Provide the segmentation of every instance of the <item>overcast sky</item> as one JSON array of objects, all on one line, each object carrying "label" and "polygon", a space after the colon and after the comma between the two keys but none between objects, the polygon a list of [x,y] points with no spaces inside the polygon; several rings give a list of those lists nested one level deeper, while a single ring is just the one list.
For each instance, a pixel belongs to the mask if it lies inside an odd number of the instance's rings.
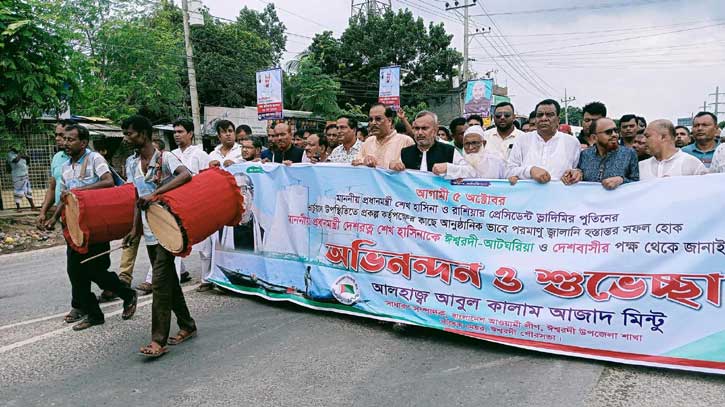
[{"label": "overcast sky", "polygon": [[[715,86],[721,85],[720,92],[725,92],[725,0],[549,0],[545,2],[532,0],[489,0],[470,8],[472,29],[492,27],[492,33],[473,37],[471,46],[472,69],[480,74],[496,68],[495,78],[500,85],[508,85],[512,101],[521,114],[532,110],[536,102],[546,97],[562,99],[566,88],[568,95],[577,98],[572,104],[582,106],[589,101],[598,100],[607,104],[610,116],[616,118],[627,112],[643,115],[650,121],[659,118],[675,119],[702,110],[703,102],[714,103]],[[351,11],[350,0],[276,0],[278,15],[288,29],[287,60],[306,48],[314,34],[331,29],[337,38],[345,30]],[[407,8],[426,21],[444,22],[447,32],[454,34],[453,46],[463,52],[463,26],[460,14],[445,11],[445,0],[392,0],[393,9]],[[213,15],[233,19],[243,6],[260,10],[268,3],[263,0],[202,0]],[[720,120],[725,120],[725,103],[720,108]]]}]

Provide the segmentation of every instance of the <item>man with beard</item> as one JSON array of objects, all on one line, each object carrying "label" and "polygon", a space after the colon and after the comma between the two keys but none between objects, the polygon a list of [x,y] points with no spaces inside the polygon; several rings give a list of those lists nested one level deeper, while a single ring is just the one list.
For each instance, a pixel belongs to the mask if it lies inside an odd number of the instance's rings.
[{"label": "man with beard", "polygon": [[329,145],[329,149],[326,153],[330,154],[332,150],[337,147],[340,143],[338,132],[338,128],[335,122],[330,124],[325,127],[325,135],[327,142]]},{"label": "man with beard", "polygon": [[691,155],[698,159],[704,164],[706,168],[710,167],[715,151],[718,146],[718,138],[720,130],[717,125],[717,118],[713,113],[707,112],[700,112],[693,118],[693,128],[692,133],[695,143],[683,147],[682,151]]},{"label": "man with beard", "polygon": [[260,161],[262,145],[258,138],[251,138],[249,137],[242,140],[241,141],[242,157],[244,161],[248,161],[253,162]]},{"label": "man with beard", "polygon": [[292,136],[290,126],[286,123],[279,123],[273,128],[274,134],[269,136],[270,146],[269,150],[263,152],[261,156],[263,162],[270,162],[281,163],[285,162],[292,163],[301,163],[304,154],[304,150],[293,145],[292,142]]},{"label": "man with beard", "polygon": [[[195,335],[197,330],[195,322],[191,316],[184,297],[174,265],[174,256],[160,244],[148,226],[144,212],[155,197],[175,189],[190,181],[192,177],[191,172],[170,152],[162,153],[155,149],[151,141],[152,126],[149,120],[142,116],[133,116],[121,122],[125,140],[136,152],[126,160],[126,173],[129,181],[137,188],[138,198],[131,232],[123,239],[124,245],[128,245],[143,233],[149,258],[153,266],[152,288],[153,292],[152,319],[152,339],[150,344],[140,349],[140,354],[150,358],[160,357],[167,352],[166,344],[174,345],[184,342]],[[180,329],[176,336],[169,337],[172,311],[176,318]],[[232,141],[234,139],[234,127],[231,126]]]},{"label": "man with beard", "polygon": [[581,150],[580,144],[576,138],[558,131],[560,108],[559,103],[552,99],[547,99],[538,103],[536,107],[536,131],[527,133],[516,138],[508,160],[506,175],[513,186],[520,179],[533,179],[540,183],[547,183],[552,180],[560,180],[571,169],[576,168]]},{"label": "man with beard", "polygon": [[631,147],[638,132],[638,125],[637,116],[633,114],[625,114],[620,118],[619,125],[619,131],[621,138],[621,142],[620,144],[627,147]]},{"label": "man with beard", "polygon": [[692,144],[693,141],[690,130],[685,126],[676,126],[675,129],[676,134],[675,145],[678,148],[682,148],[688,145]]},{"label": "man with beard", "polygon": [[647,150],[652,156],[652,157],[639,163],[640,180],[646,180],[657,178],[680,176],[701,175],[708,172],[700,160],[676,148],[674,143],[675,139],[675,133],[673,124],[668,120],[660,119],[650,123],[645,130]]},{"label": "man with beard", "polygon": [[652,156],[648,154],[646,144],[646,138],[643,132],[639,132],[635,138],[632,147],[637,154],[638,161],[642,161],[647,159]]},{"label": "man with beard", "polygon": [[593,119],[590,124],[589,133],[596,138],[596,143],[582,152],[577,168],[569,170],[562,179],[565,184],[572,185],[580,181],[593,182],[599,182],[606,190],[613,190],[622,184],[639,180],[639,172],[637,156],[634,150],[628,147],[620,146],[618,140],[619,136],[617,127],[613,120],[607,118]]},{"label": "man with beard", "polygon": [[501,102],[494,107],[493,113],[495,128],[487,130],[483,135],[486,142],[486,150],[491,153],[496,154],[504,160],[508,159],[509,154],[513,146],[514,141],[517,136],[524,134],[521,130],[517,129],[514,125],[515,114],[513,105],[509,102]]},{"label": "man with beard", "polygon": [[372,105],[369,111],[368,124],[369,137],[364,142],[357,157],[353,160],[352,165],[364,165],[370,167],[376,167],[388,169],[391,163],[396,161],[400,161],[402,149],[415,144],[414,140],[407,135],[399,134],[393,129],[393,120],[396,112],[380,103],[377,103]]},{"label": "man with beard", "polygon": [[442,163],[452,163],[454,160],[459,161],[461,158],[453,146],[449,144],[443,143],[437,140],[438,119],[435,113],[428,111],[422,111],[416,115],[412,126],[415,136],[415,144],[402,149],[401,154],[401,161],[396,161],[391,163],[389,169],[397,171],[401,171],[407,169],[411,169],[431,172],[435,164]]},{"label": "man with beard", "polygon": [[451,164],[447,163],[440,163],[433,166],[433,172],[438,175],[443,176],[447,179],[470,178],[503,179],[505,171],[505,162],[497,155],[484,150],[484,148],[487,144],[484,138],[484,132],[482,126],[472,126],[467,129],[464,135],[464,155]]}]

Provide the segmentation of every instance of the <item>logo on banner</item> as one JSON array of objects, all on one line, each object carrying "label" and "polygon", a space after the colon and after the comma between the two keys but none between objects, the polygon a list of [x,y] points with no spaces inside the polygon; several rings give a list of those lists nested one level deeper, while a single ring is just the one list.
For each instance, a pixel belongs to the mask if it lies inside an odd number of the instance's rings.
[{"label": "logo on banner", "polygon": [[334,282],[331,288],[334,297],[343,305],[354,305],[360,298],[360,293],[358,285],[355,279],[351,276],[347,275],[343,275]]}]

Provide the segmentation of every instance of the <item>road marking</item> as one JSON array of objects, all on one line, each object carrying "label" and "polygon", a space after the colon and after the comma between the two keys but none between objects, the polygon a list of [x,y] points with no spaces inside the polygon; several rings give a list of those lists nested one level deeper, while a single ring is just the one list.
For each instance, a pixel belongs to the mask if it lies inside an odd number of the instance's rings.
[{"label": "road marking", "polygon": [[[64,317],[68,312],[64,312],[58,314],[42,317],[10,324],[2,326],[0,326],[0,331],[16,327],[44,321]],[[108,308],[115,305],[121,304],[121,300],[114,300],[113,302],[105,303],[100,306],[103,309]]]},{"label": "road marking", "polygon": [[[0,354],[13,350],[26,345],[38,342],[42,340],[56,336],[68,331],[72,330],[73,325],[69,324],[68,326],[23,340],[7,345],[0,347]],[[34,320],[26,321],[13,325],[16,326],[44,320],[51,319],[57,317],[57,315],[40,318]],[[186,293],[198,287],[201,284],[196,284],[194,285],[185,287],[181,290]],[[122,313],[124,309],[120,309],[104,315],[107,317],[118,315]],[[152,304],[152,300],[141,302],[137,303],[137,309],[146,305]],[[107,306],[114,305],[114,303],[110,303],[105,305]],[[62,316],[66,314],[58,314]],[[5,329],[5,327],[0,327],[0,328]]]}]

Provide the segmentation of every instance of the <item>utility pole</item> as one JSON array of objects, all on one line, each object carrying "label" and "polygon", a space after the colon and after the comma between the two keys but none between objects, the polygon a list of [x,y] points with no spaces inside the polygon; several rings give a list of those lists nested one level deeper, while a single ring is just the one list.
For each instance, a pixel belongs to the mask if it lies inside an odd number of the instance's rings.
[{"label": "utility pole", "polygon": [[719,102],[719,96],[721,95],[725,96],[725,93],[720,93],[719,90],[719,86],[716,86],[716,88],[715,93],[711,94],[708,95],[711,96],[715,96],[715,102],[709,104],[714,106],[714,114],[717,118],[719,111],[719,105],[725,105],[725,102]]},{"label": "utility pole", "polygon": [[192,118],[194,126],[194,131],[199,134],[199,137],[196,142],[201,145],[202,135],[202,131],[196,79],[194,64],[192,46],[190,40],[189,12],[188,7],[188,0],[182,0],[183,19],[184,37],[186,54],[189,85],[190,98],[192,114]]},{"label": "utility pole", "polygon": [[569,125],[568,114],[568,103],[576,100],[576,98],[572,96],[573,97],[568,97],[567,94],[567,90],[565,87],[565,94],[563,99],[561,99],[561,102],[564,103],[565,115],[565,123]]},{"label": "utility pole", "polygon": [[702,107],[702,111],[705,112],[707,111],[707,101],[704,101]]}]

